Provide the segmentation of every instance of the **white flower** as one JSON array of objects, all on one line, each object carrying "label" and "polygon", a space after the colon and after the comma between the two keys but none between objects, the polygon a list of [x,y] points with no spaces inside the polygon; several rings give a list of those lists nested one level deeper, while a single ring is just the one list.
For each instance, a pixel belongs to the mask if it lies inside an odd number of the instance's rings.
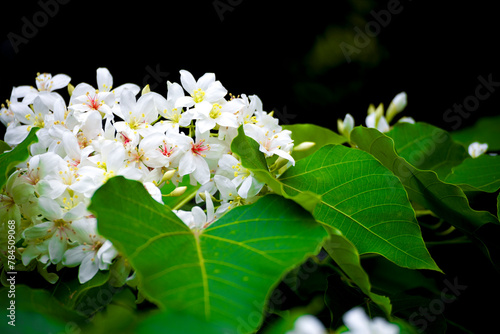
[{"label": "white flower", "polygon": [[356,307],[344,314],[343,319],[345,326],[350,330],[343,333],[356,334],[396,334],[400,332],[399,326],[388,322],[385,319],[377,317],[373,319],[369,318],[361,307]]},{"label": "white flower", "polygon": [[237,128],[239,125],[235,114],[245,106],[241,99],[234,99],[228,102],[212,103],[205,101],[203,101],[197,104],[194,110],[197,115],[196,118],[197,120],[196,125],[200,132],[200,133],[204,133],[212,129],[217,125],[228,127]]},{"label": "white flower", "polygon": [[75,88],[73,92],[69,107],[68,108],[73,111],[78,112],[77,118],[81,121],[85,120],[86,115],[81,113],[85,113],[91,110],[97,110],[108,118],[108,117],[112,117],[112,109],[114,106],[116,97],[112,92],[100,91],[85,83],[80,83]]},{"label": "white flower", "polygon": [[27,105],[32,104],[37,97],[41,99],[49,108],[52,108],[56,100],[62,98],[59,94],[53,91],[66,87],[72,79],[64,74],[60,74],[53,76],[47,72],[42,74],[38,73],[36,79],[36,89],[31,86],[22,86],[14,88],[13,93],[17,98],[23,97],[23,103]]},{"label": "white flower", "polygon": [[81,284],[85,283],[94,277],[98,270],[107,270],[118,253],[110,241],[105,239],[97,234],[96,229],[96,218],[83,219],[73,222],[73,227],[76,235],[75,238],[80,244],[78,246],[68,249],[64,254],[62,261],[63,265],[70,267],[79,266],[79,272],[78,277]]},{"label": "white flower", "polygon": [[167,119],[166,121],[160,121],[160,123],[165,123],[171,126],[173,130],[179,132],[179,126],[185,127],[189,125],[194,115],[193,111],[189,112],[183,112],[182,107],[176,107],[177,100],[184,97],[184,92],[182,87],[177,83],[172,83],[168,81],[167,83],[168,91],[167,95],[167,99],[160,96],[155,98],[155,105],[158,110],[160,115]]},{"label": "white flower", "polygon": [[254,124],[244,124],[244,131],[247,136],[257,141],[260,145],[259,150],[264,153],[268,158],[275,154],[289,161],[294,165],[295,161],[290,154],[290,152],[293,147],[293,141],[290,136],[292,131],[287,130],[283,130],[279,132],[269,130],[265,127],[261,127]]},{"label": "white flower", "polygon": [[143,95],[136,101],[135,96],[132,91],[126,90],[122,93],[120,107],[123,120],[115,123],[114,125],[117,131],[126,134],[134,142],[139,142],[139,135],[145,137],[147,134],[152,132],[152,127],[151,123],[158,118],[158,112],[154,105],[154,99],[153,101],[154,93],[148,93]]},{"label": "white flower", "polygon": [[5,142],[11,146],[14,146],[22,142],[27,137],[32,127],[44,128],[46,124],[50,122],[49,118],[52,113],[49,109],[43,102],[40,97],[36,97],[33,103],[33,109],[24,103],[14,102],[11,103],[10,107],[16,119],[21,124],[17,126],[13,125],[8,127],[5,136]]},{"label": "white flower", "polygon": [[286,334],[327,334],[326,330],[323,324],[315,317],[311,315],[302,315],[294,322],[294,327],[291,331],[287,331]]},{"label": "white flower", "polygon": [[228,177],[235,186],[239,188],[237,194],[242,198],[246,199],[257,195],[265,184],[261,182],[254,178],[253,173],[249,170],[241,166],[241,162],[233,156],[228,154],[224,154],[219,161],[218,164],[217,174],[222,175]]},{"label": "white flower", "polygon": [[191,95],[189,96],[181,97],[177,100],[176,107],[191,107],[194,105],[203,101],[214,103],[220,100],[227,94],[227,90],[222,85],[219,81],[215,81],[215,73],[206,73],[196,81],[191,73],[185,70],[181,70],[180,73],[181,77],[180,78],[183,88]]},{"label": "white flower", "polygon": [[183,134],[176,133],[172,131],[166,134],[158,133],[153,133],[141,140],[139,147],[142,157],[142,161],[146,166],[154,168],[159,167],[177,167],[177,158],[184,153],[190,148],[191,138]]},{"label": "white flower", "polygon": [[190,137],[190,148],[181,156],[179,163],[179,174],[182,176],[189,174],[198,182],[202,185],[210,181],[211,170],[209,164],[210,160],[218,161],[218,159],[223,155],[224,145],[219,143],[217,139],[210,138],[208,132],[204,134],[196,133],[196,142]]},{"label": "white flower", "polygon": [[81,193],[85,194],[86,197],[91,197],[94,191],[103,184],[110,178],[114,176],[121,175],[129,179],[138,180],[143,177],[143,173],[139,170],[133,167],[129,167],[125,162],[125,149],[119,142],[111,141],[106,141],[102,146],[100,153],[91,156],[82,161],[81,166],[78,170],[79,179],[76,183],[72,185],[72,189]]},{"label": "white flower", "polygon": [[478,157],[486,152],[488,148],[488,144],[486,143],[480,144],[482,143],[476,142],[474,142],[469,145],[468,150],[469,155],[473,158],[477,158]]}]

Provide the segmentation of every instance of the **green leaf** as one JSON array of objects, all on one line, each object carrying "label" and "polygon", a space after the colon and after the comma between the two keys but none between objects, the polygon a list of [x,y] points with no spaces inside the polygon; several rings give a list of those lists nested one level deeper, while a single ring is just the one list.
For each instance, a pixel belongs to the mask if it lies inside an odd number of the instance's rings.
[{"label": "green leaf", "polygon": [[305,142],[314,142],[315,144],[313,147],[305,151],[293,151],[292,154],[295,160],[300,160],[313,153],[322,147],[328,144],[342,144],[348,141],[346,138],[336,133],[329,129],[313,124],[294,124],[282,126],[284,129],[292,131],[291,137],[294,141],[295,146]]},{"label": "green leaf", "polygon": [[430,210],[440,217],[481,243],[484,251],[489,254],[489,248],[495,246],[477,236],[478,230],[486,225],[493,224],[496,230],[500,225],[496,217],[488,212],[473,210],[470,206],[467,198],[460,187],[440,181],[435,171],[421,170],[413,166],[395,152],[393,140],[376,130],[362,127],[356,127],[351,134],[351,139],[362,149],[370,153],[375,157],[385,166],[394,172],[404,186],[411,200]]},{"label": "green leaf", "polygon": [[344,272],[361,290],[365,294],[385,312],[388,317],[391,313],[392,306],[389,298],[372,292],[369,277],[362,267],[360,262],[359,253],[353,244],[348,240],[336,229],[330,229],[330,239],[327,240],[323,246],[328,253]]},{"label": "green leaf", "polygon": [[15,301],[15,327],[7,324],[11,319],[5,316],[9,312],[4,309],[2,323],[2,333],[57,333],[64,332],[69,329],[79,330],[85,318],[70,310],[61,304],[46,290],[34,289],[24,285],[17,285],[15,289],[15,297],[8,299],[8,292],[9,288],[0,289],[1,294],[0,299],[1,305],[6,308],[10,306],[10,301]]},{"label": "green leaf", "polygon": [[12,170],[16,165],[25,161],[29,158],[29,152],[28,147],[33,143],[38,142],[38,139],[36,135],[38,128],[32,128],[26,139],[10,151],[0,154],[0,189],[4,186]]},{"label": "green leaf", "polygon": [[500,129],[500,116],[496,116],[492,117],[485,117],[480,119],[471,127],[451,133],[454,140],[458,142],[467,147],[473,142],[488,143],[488,149],[492,151],[496,151],[500,150],[500,137],[498,134],[498,129]]},{"label": "green leaf", "polygon": [[2,153],[8,151],[12,149],[7,143],[1,140],[0,141],[0,153]]},{"label": "green leaf", "polygon": [[167,311],[154,314],[141,321],[137,327],[135,333],[140,334],[162,333],[175,334],[199,333],[208,334],[237,334],[236,330],[226,326],[214,323],[188,313]]},{"label": "green leaf", "polygon": [[457,184],[465,191],[473,191],[496,192],[500,187],[500,156],[492,156],[485,154],[487,155],[482,155],[476,158],[468,158],[461,164],[453,169],[452,173],[448,175],[445,181],[449,183]]},{"label": "green leaf", "polygon": [[454,166],[459,165],[463,160],[469,156],[464,147],[460,144],[454,141],[449,133],[441,129],[428,124],[419,122],[414,124],[406,123],[399,123],[386,135],[392,138],[395,144],[395,148],[398,155],[416,167],[423,170],[431,170],[435,171],[440,179],[444,180]]},{"label": "green leaf", "polygon": [[[127,180],[122,177],[112,178],[94,194],[89,209],[97,216],[99,232],[108,239],[127,257],[140,279],[139,286],[144,295],[163,309],[185,312],[200,317],[204,320],[237,328],[246,324],[249,314],[257,314],[257,320],[253,317],[251,326],[254,330],[262,320],[262,312],[271,289],[276,285],[285,272],[304,261],[307,257],[318,252],[327,233],[307,212],[293,202],[276,195],[269,195],[250,205],[233,208],[203,232],[190,230],[171,210],[153,200],[139,182]],[[242,333],[247,331],[239,329]]]},{"label": "green leaf", "polygon": [[352,242],[361,254],[368,253],[377,253],[401,266],[416,269],[439,269],[430,256],[423,241],[418,223],[404,188],[395,175],[369,154],[360,150],[338,145],[327,145],[308,157],[297,162],[296,166],[287,170],[279,179],[283,184],[285,192],[291,197],[299,193],[310,192],[321,196],[321,201],[315,208],[313,214],[317,221],[336,228]]},{"label": "green leaf", "polygon": [[309,192],[298,193],[292,196],[283,191],[283,184],[272,175],[269,171],[265,157],[263,153],[259,151],[259,144],[253,139],[245,135],[243,128],[241,125],[238,130],[238,135],[233,140],[231,144],[231,151],[239,156],[242,162],[242,166],[252,171],[258,180],[265,183],[276,193],[284,197],[295,201],[308,211],[312,212],[320,199],[316,194]]}]

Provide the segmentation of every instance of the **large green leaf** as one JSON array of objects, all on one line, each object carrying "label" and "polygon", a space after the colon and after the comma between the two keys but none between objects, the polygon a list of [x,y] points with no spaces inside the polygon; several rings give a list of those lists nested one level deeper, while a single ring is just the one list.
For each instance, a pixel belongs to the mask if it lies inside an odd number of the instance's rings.
[{"label": "large green leaf", "polygon": [[243,128],[241,125],[238,130],[238,135],[233,140],[231,144],[231,150],[241,158],[242,166],[252,171],[257,179],[265,183],[276,193],[294,201],[310,212],[312,212],[319,201],[319,196],[310,192],[297,193],[292,196],[283,191],[283,184],[270,173],[264,154],[259,151],[259,144],[253,139],[245,135]]},{"label": "large green leaf", "polygon": [[294,140],[294,145],[298,145],[304,142],[314,142],[315,144],[313,147],[305,151],[293,151],[292,154],[295,160],[299,160],[315,152],[322,147],[328,144],[342,144],[347,142],[347,138],[336,133],[329,129],[313,124],[294,124],[290,125],[284,125],[283,128],[292,132],[291,138]]},{"label": "large green leaf", "polygon": [[361,290],[366,295],[384,311],[389,317],[392,308],[391,303],[388,297],[377,294],[371,291],[371,285],[368,274],[364,270],[361,265],[358,251],[352,243],[348,240],[336,229],[331,229],[330,238],[324,245],[324,248],[332,258],[340,267],[344,272]]},{"label": "large green leaf", "polygon": [[473,210],[470,206],[467,198],[460,187],[440,181],[435,172],[427,170],[420,170],[409,163],[395,152],[393,140],[376,130],[362,127],[356,127],[351,134],[351,139],[362,149],[372,154],[383,164],[397,175],[407,192],[411,200],[430,210],[440,217],[461,230],[483,245],[483,250],[489,253],[489,249],[496,246],[488,242],[478,236],[479,229],[489,225],[488,229],[498,230],[500,226],[496,217],[488,212]]},{"label": "large green leaf", "polygon": [[30,132],[26,138],[18,145],[13,149],[7,152],[0,154],[0,189],[4,186],[11,171],[16,165],[25,161],[29,158],[29,152],[28,148],[32,143],[39,142],[36,133],[39,128],[32,128]]},{"label": "large green leaf", "polygon": [[448,175],[445,181],[449,183],[460,185],[461,188],[466,191],[473,191],[496,192],[500,187],[500,156],[482,155],[476,158],[468,158],[461,164],[453,169],[452,173]]},{"label": "large green leaf", "polygon": [[500,149],[500,137],[498,134],[498,129],[500,129],[500,116],[495,116],[491,117],[485,117],[480,119],[472,126],[452,133],[453,139],[458,142],[467,147],[474,142],[487,143],[489,150],[495,151]]},{"label": "large green leaf", "polygon": [[449,133],[441,129],[426,123],[419,122],[414,124],[406,123],[399,123],[386,135],[392,138],[395,144],[395,148],[398,155],[419,169],[435,171],[442,181],[448,175],[453,167],[458,165],[469,155],[464,147],[458,143],[454,142]]},{"label": "large green leaf", "polygon": [[296,166],[287,170],[278,180],[284,185],[284,190],[290,197],[307,191],[321,196],[321,201],[315,208],[313,214],[317,221],[336,228],[353,243],[360,253],[377,253],[403,267],[439,270],[427,250],[422,238],[420,229],[404,188],[394,174],[369,154],[360,150],[338,145],[327,145],[308,157],[297,162]]},{"label": "large green leaf", "polygon": [[315,222],[312,216],[293,202],[276,195],[269,195],[251,205],[234,208],[202,232],[190,230],[171,210],[153,200],[140,183],[117,177],[111,179],[94,194],[90,209],[97,216],[99,232],[109,239],[128,259],[139,276],[141,290],[146,297],[164,309],[185,312],[211,322],[242,328],[243,324],[248,325],[248,316],[252,314],[252,329],[256,328],[262,320],[262,312],[271,289],[276,285],[284,273],[305,260],[309,256],[319,251],[322,241],[327,234],[323,228]]}]

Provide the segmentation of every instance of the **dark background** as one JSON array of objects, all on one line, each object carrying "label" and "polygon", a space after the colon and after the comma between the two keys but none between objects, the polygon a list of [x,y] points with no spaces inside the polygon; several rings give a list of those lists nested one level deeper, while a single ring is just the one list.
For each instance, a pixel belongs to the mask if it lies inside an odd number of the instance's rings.
[{"label": "dark background", "polygon": [[[206,72],[214,72],[230,93],[258,94],[266,111],[276,110],[283,123],[309,122],[336,128],[336,121],[348,112],[355,116],[357,124],[363,123],[368,105],[383,102],[386,106],[399,91],[407,91],[409,104],[404,114],[452,130],[469,125],[483,115],[497,113],[500,93],[496,92],[478,105],[464,122],[445,122],[444,112],[473,94],[479,84],[478,75],[500,81],[500,73],[497,69],[499,32],[497,12],[491,1],[463,2],[451,1],[429,2],[401,0],[385,26],[378,24],[373,13],[381,13],[398,1],[345,0],[341,1],[268,1],[226,0],[159,2],[146,1],[136,2],[59,0],[39,0],[2,3],[0,26],[0,100],[9,98],[12,86],[33,84],[37,72],[70,74],[74,85],[83,81],[95,85],[95,69],[106,66],[115,78],[115,86],[127,82],[139,84],[148,83],[161,93],[166,93],[166,80],[179,82],[179,69],[187,69],[197,77]],[[348,63],[340,45],[357,50]],[[24,37],[23,31],[32,35],[12,46],[11,39]],[[25,29],[26,21],[35,24],[35,32]],[[372,28],[376,34],[367,35],[366,27]],[[360,29],[367,37],[365,41],[359,36]],[[150,73],[161,72],[156,79]]]},{"label": "dark background", "polygon": [[[207,72],[214,72],[223,85],[233,94],[257,94],[262,100],[266,111],[275,110],[282,123],[314,123],[336,130],[336,120],[351,112],[358,124],[364,123],[368,104],[383,102],[386,106],[398,92],[407,91],[409,105],[403,114],[451,130],[471,125],[480,117],[498,114],[500,91],[496,92],[476,106],[468,118],[462,118],[460,124],[444,120],[446,110],[474,95],[479,83],[478,76],[500,82],[498,12],[493,2],[480,1],[468,2],[449,1],[431,2],[402,0],[387,25],[378,25],[373,13],[383,13],[392,1],[347,0],[337,1],[268,1],[232,0],[172,2],[130,1],[46,1],[2,1],[0,8],[0,100],[9,99],[12,86],[35,85],[36,72],[63,73],[71,75],[73,86],[82,81],[96,85],[96,68],[107,67],[114,77],[114,86],[129,82],[142,85],[148,82],[155,91],[166,94],[166,81],[180,82],[178,70],[190,70],[196,78]],[[444,312],[456,321],[471,329],[495,318],[499,294],[496,288],[498,277],[474,246],[432,249],[432,253],[451,281],[455,278],[469,288]],[[379,26],[379,30],[361,44],[360,30]],[[341,45],[357,49],[349,63],[342,52]],[[39,24],[31,31],[25,22]],[[23,40],[14,47],[11,42],[12,38]]]}]

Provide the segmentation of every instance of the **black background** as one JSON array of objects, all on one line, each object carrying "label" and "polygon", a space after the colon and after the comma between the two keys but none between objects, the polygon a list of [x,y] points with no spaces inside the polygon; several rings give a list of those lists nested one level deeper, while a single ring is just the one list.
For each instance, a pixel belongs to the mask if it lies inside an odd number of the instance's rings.
[{"label": "black background", "polygon": [[[364,31],[368,22],[376,22],[372,12],[386,10],[390,1],[264,1],[236,0],[169,2],[135,1],[72,1],[50,8],[53,12],[44,16],[42,3],[56,3],[52,1],[11,1],[0,4],[0,100],[9,99],[12,86],[35,85],[36,72],[63,73],[71,76],[73,86],[80,82],[96,83],[95,72],[98,67],[107,67],[113,75],[115,87],[123,83],[149,84],[159,93],[166,94],[166,80],[179,82],[179,69],[190,70],[196,78],[207,72],[214,72],[228,91],[236,95],[242,93],[259,95],[267,112],[276,109],[283,123],[314,123],[336,130],[336,120],[349,112],[355,117],[357,124],[363,123],[368,105],[383,102],[386,106],[398,92],[407,91],[408,105],[404,115],[451,130],[471,125],[480,117],[498,114],[500,92],[494,92],[458,124],[444,121],[445,111],[473,95],[480,82],[477,78],[492,76],[493,81],[500,82],[498,12],[493,2],[480,1],[468,2],[448,1],[432,2],[401,0],[399,13],[391,15],[389,23],[369,39],[369,45],[360,49],[359,58],[349,62],[342,56],[339,40],[330,41],[325,63],[321,63],[313,56],[318,44],[324,42],[329,31],[342,31],[352,34],[345,41],[356,48],[354,37],[356,27]],[[498,302],[498,277],[475,247],[433,249],[433,255],[451,280],[455,279],[469,287],[447,311],[455,321],[471,327],[494,320]],[[38,27],[26,41],[14,47],[10,40],[24,36],[26,22],[34,23],[38,19]],[[150,72],[161,72],[156,79]]]}]

